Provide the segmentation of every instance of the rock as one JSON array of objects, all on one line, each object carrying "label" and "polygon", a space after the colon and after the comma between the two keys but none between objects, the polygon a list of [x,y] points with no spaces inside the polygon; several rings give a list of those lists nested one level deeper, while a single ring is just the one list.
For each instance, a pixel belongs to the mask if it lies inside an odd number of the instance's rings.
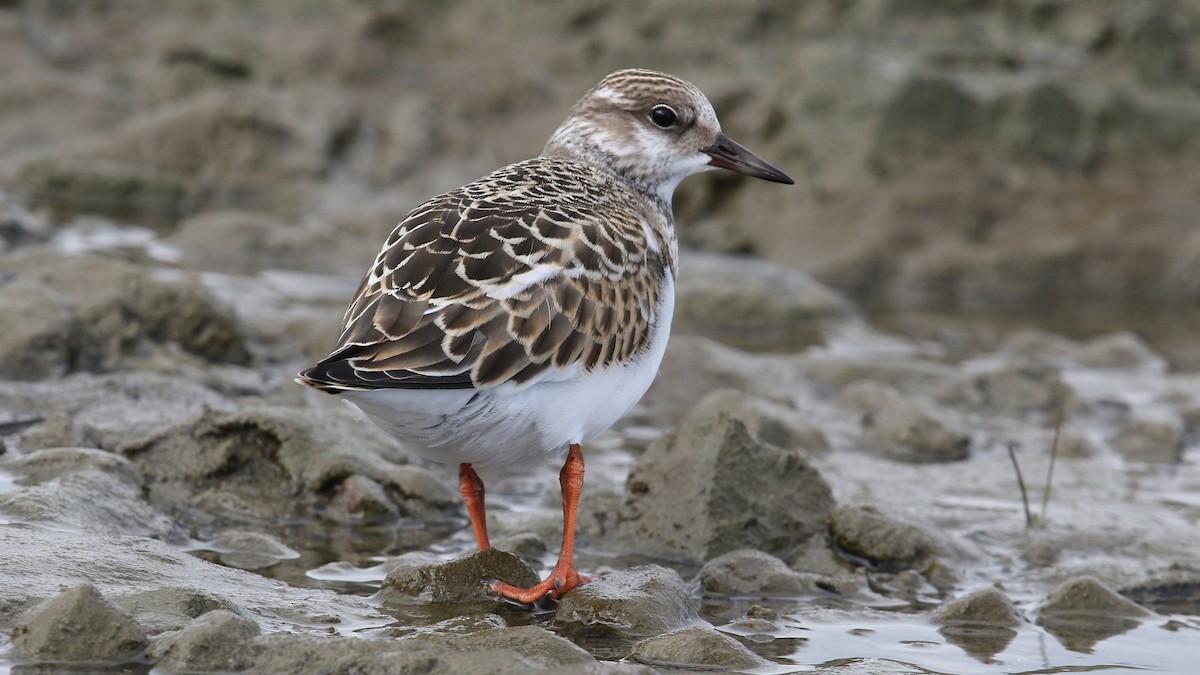
[{"label": "rock", "polygon": [[46,157],[27,164],[17,177],[17,189],[35,206],[48,208],[56,219],[67,220],[79,214],[99,214],[119,220],[168,231],[190,208],[189,196],[181,179],[126,162],[64,157]]},{"label": "rock", "polygon": [[981,413],[1007,416],[1020,419],[1033,414],[1053,414],[1066,400],[1068,390],[1058,369],[1030,364],[1001,364],[980,369],[972,374],[969,382],[942,400],[946,403],[960,406]]},{"label": "rock", "polygon": [[29,610],[18,619],[13,631],[12,649],[14,655],[23,660],[38,662],[122,663],[132,660],[146,647],[147,639],[144,631],[130,615],[102,597],[95,587],[85,583],[74,587]]},{"label": "rock", "polygon": [[825,434],[820,428],[804,419],[802,412],[767,401],[752,397],[733,389],[720,389],[709,394],[697,404],[696,410],[725,411],[742,421],[753,436],[762,443],[803,453],[806,457],[820,455],[829,451],[830,446]]},{"label": "rock", "polygon": [[255,570],[268,568],[283,560],[300,558],[300,554],[284,544],[274,537],[263,533],[240,530],[225,530],[206,546],[211,550],[218,552],[220,560],[225,565],[240,569]]},{"label": "rock", "polygon": [[497,598],[486,586],[486,581],[501,580],[520,587],[529,587],[541,581],[536,572],[525,563],[512,554],[493,548],[485,551],[479,551],[455,560],[443,562],[420,553],[401,556],[398,560],[399,564],[388,573],[376,597],[386,603],[411,604],[440,603],[492,602]]},{"label": "rock", "polygon": [[1037,610],[1037,623],[1060,640],[1066,648],[1078,651],[1090,651],[1095,643],[1136,628],[1140,620],[1150,616],[1150,612],[1118,594],[1093,577],[1086,576],[1075,578],[1065,582],[1047,596]]},{"label": "rock", "polygon": [[687,416],[675,432],[664,435],[638,459],[626,483],[626,500],[618,515],[617,533],[645,553],[705,560],[741,547],[751,547],[776,555],[789,555],[812,535],[825,529],[825,517],[833,503],[832,492],[818,472],[796,453],[756,442],[743,422],[723,410],[702,407]]},{"label": "rock", "polygon": [[328,516],[339,522],[381,522],[394,520],[398,513],[398,508],[391,500],[382,486],[371,478],[355,473],[343,480],[335,496],[331,502]]},{"label": "rock", "polygon": [[676,571],[653,565],[644,565],[612,573],[578,587],[563,598],[556,615],[556,622],[567,637],[607,637],[625,639],[653,636],[682,627],[701,623],[690,591]]},{"label": "rock", "polygon": [[252,274],[265,270],[280,268],[332,273],[343,271],[349,261],[332,254],[338,250],[336,230],[307,223],[290,223],[261,212],[222,210],[196,214],[180,222],[177,233],[167,241],[181,249],[182,263],[189,268],[238,274]]},{"label": "rock", "polygon": [[859,320],[854,306],[840,294],[799,271],[749,258],[697,253],[689,253],[682,258],[676,289],[676,305],[673,331],[677,333],[696,333],[750,351],[792,352],[823,344],[829,335],[847,321]]},{"label": "rock", "polygon": [[69,473],[92,469],[103,472],[131,485],[140,486],[143,482],[141,473],[133,462],[119,455],[99,449],[82,447],[57,447],[38,450],[25,454],[12,453],[4,455],[0,461],[0,465],[4,470],[24,478],[28,484],[44,483]]},{"label": "rock", "polygon": [[886,173],[894,169],[891,162],[898,162],[907,157],[935,154],[987,136],[989,127],[989,121],[983,104],[956,82],[947,78],[915,75],[901,85],[880,112],[871,153],[872,163]]},{"label": "rock", "polygon": [[1171,408],[1162,406],[1141,408],[1135,411],[1112,440],[1113,446],[1129,460],[1165,463],[1175,463],[1182,460],[1186,433],[1186,425],[1181,414]]},{"label": "rock", "polygon": [[733,670],[742,671],[769,667],[773,664],[758,656],[734,639],[707,627],[693,626],[642,640],[634,644],[629,658],[653,666],[673,668],[704,670]]},{"label": "rock", "polygon": [[201,615],[176,633],[154,646],[160,658],[155,667],[158,671],[169,673],[182,672],[236,672],[248,669],[253,663],[246,655],[246,643],[259,634],[259,626],[253,621],[227,610],[218,609]]},{"label": "rock", "polygon": [[763,552],[750,549],[741,549],[719,556],[706,563],[698,574],[704,592],[736,596],[797,596],[811,593],[816,590],[809,577],[791,569],[781,560]]},{"label": "rock", "polygon": [[897,393],[879,401],[879,406],[863,409],[862,422],[864,429],[860,437],[860,443],[869,450],[884,457],[912,463],[932,463],[965,460],[970,454],[970,435],[950,418],[947,413],[934,407],[931,403],[901,396]]},{"label": "rock", "polygon": [[719,390],[739,391],[742,397],[750,402],[746,406],[757,409],[757,400],[786,407],[792,405],[796,390],[805,386],[794,359],[772,355],[751,355],[699,336],[681,335],[671,338],[658,376],[636,408],[621,421],[620,426],[640,425],[655,428],[676,424],[706,397]]},{"label": "rock", "polygon": [[0,341],[0,377],[28,380],[81,371],[96,372],[111,371],[151,350],[174,347],[211,362],[246,364],[250,357],[234,315],[217,305],[198,283],[188,279],[169,281],[126,263],[97,257],[79,258],[64,266],[59,255],[46,251],[38,251],[0,261],[0,316],[22,316],[16,331],[5,331]]},{"label": "rock", "polygon": [[1150,616],[1150,612],[1128,599],[1118,594],[1094,577],[1082,576],[1065,582],[1047,596],[1038,609],[1038,623],[1044,625],[1044,620],[1050,618],[1069,618],[1075,616],[1097,616],[1138,618]]},{"label": "rock", "polygon": [[1167,372],[1168,364],[1165,358],[1156,352],[1137,334],[1127,331],[1120,331],[1090,340],[1082,346],[1079,358],[1081,364],[1088,367],[1114,369],[1124,369],[1163,373]]},{"label": "rock", "polygon": [[463,635],[441,636],[432,636],[424,639],[433,644],[466,652],[503,649],[515,652],[537,669],[578,666],[596,663],[596,659],[580,647],[566,639],[558,636],[540,626],[525,625],[499,628],[488,628],[469,632]]},{"label": "rock", "polygon": [[844,553],[885,570],[915,569],[919,571],[930,564],[937,550],[934,541],[918,527],[897,521],[881,514],[875,508],[858,506],[845,506],[834,509],[829,516],[830,530],[836,544]]},{"label": "rock", "polygon": [[[179,630],[196,618],[217,610],[221,610],[243,615],[244,611],[232,602],[207,592],[180,586],[166,586],[122,595],[115,595],[111,598],[113,603],[127,611],[152,635]],[[159,643],[154,643],[153,652]]]},{"label": "rock", "polygon": [[97,534],[126,535],[139,535],[167,538],[177,527],[169,517],[143,500],[143,488],[141,483],[132,483],[115,474],[92,468],[84,468],[47,481],[0,494],[0,512],[19,522],[43,524],[47,526],[76,528]]},{"label": "rock", "polygon": [[[47,588],[69,587],[86,579],[115,601],[130,608],[139,617],[147,617],[147,627],[175,621],[206,608],[225,607],[260,623],[296,633],[322,633],[350,625],[358,627],[383,626],[395,622],[394,617],[384,616],[369,599],[322,589],[297,587],[253,573],[210,563],[162,541],[144,537],[97,535],[76,528],[4,527],[0,529],[0,550],[21,550],[19,564],[5,566],[5,582],[0,589],[0,630],[9,630],[16,615],[7,610],[30,606],[44,597]],[[152,602],[141,594],[170,588],[187,590],[170,598],[154,596],[164,604],[154,608],[138,609],[138,601]]]},{"label": "rock", "polygon": [[943,625],[972,625],[1011,628],[1019,627],[1024,622],[1011,601],[1002,591],[991,586],[968,594],[950,601],[943,605],[934,612],[933,621]]},{"label": "rock", "polygon": [[1012,603],[1005,594],[994,588],[986,588],[948,602],[934,613],[933,620],[942,625],[938,632],[949,641],[975,657],[985,661],[1005,650],[1017,635],[1015,628],[1022,624],[1022,620]]}]

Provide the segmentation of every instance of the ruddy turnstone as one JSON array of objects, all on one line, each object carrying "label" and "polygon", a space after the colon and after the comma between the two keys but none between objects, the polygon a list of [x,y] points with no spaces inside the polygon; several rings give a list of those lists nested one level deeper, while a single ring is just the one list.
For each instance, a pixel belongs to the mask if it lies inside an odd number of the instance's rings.
[{"label": "ruddy turnstone", "polygon": [[299,376],[298,382],[342,397],[413,451],[440,463],[458,463],[460,488],[480,550],[488,549],[483,484],[474,466],[564,461],[560,474],[564,519],[562,550],[550,577],[529,589],[495,581],[493,591],[522,603],[561,597],[584,581],[573,564],[575,517],[584,474],[581,445],[607,429],[637,402],[653,381],[664,353],[672,318],[678,249],[671,205],[673,190],[686,176],[718,167],[781,184],[793,180],[723,134],[712,105],[696,86],[672,76],[647,70],[621,70],[603,79],[574,105],[539,157],[510,165],[465,186],[433,198],[410,212],[388,237],[347,310],[337,346],[329,356]]}]

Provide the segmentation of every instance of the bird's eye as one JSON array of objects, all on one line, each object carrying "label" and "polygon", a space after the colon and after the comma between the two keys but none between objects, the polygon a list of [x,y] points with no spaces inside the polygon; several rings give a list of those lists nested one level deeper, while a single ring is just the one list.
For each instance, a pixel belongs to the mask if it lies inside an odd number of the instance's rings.
[{"label": "bird's eye", "polygon": [[678,121],[678,114],[669,106],[660,104],[655,106],[650,112],[649,116],[651,121],[657,126],[663,129],[668,129],[674,126]]}]

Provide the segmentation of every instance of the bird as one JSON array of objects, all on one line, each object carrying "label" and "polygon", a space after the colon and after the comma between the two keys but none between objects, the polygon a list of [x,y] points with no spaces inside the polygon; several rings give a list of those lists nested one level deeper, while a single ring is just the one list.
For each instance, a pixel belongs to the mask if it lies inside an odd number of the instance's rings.
[{"label": "bird", "polygon": [[575,520],[584,476],[583,446],[623,417],[649,389],[663,359],[672,321],[678,246],[672,209],[672,193],[686,176],[719,168],[776,183],[794,184],[791,178],[724,134],[711,102],[695,85],[671,75],[646,69],[624,69],[604,77],[573,105],[538,157],[509,165],[466,185],[431,198],[408,213],[387,238],[349,304],[335,349],[325,358],[298,375],[297,382],[342,398],[410,450],[436,462],[458,466],[458,485],[480,550],[491,548],[486,525],[485,486],[476,469],[504,465],[528,472],[548,463],[558,464],[563,512],[562,543],[557,563],[546,579],[526,589],[498,580],[489,585],[501,597],[528,604],[559,599],[587,580],[574,565]]}]

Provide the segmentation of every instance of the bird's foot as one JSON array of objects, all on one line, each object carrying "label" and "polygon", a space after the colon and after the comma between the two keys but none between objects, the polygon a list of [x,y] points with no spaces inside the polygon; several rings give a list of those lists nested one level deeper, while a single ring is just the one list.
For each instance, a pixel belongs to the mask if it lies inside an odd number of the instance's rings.
[{"label": "bird's foot", "polygon": [[565,565],[560,563],[545,580],[529,588],[523,588],[501,581],[495,581],[490,584],[491,590],[506,598],[527,604],[533,604],[545,598],[558,600],[578,586],[591,581],[590,577],[578,573],[573,564],[569,563]]}]

